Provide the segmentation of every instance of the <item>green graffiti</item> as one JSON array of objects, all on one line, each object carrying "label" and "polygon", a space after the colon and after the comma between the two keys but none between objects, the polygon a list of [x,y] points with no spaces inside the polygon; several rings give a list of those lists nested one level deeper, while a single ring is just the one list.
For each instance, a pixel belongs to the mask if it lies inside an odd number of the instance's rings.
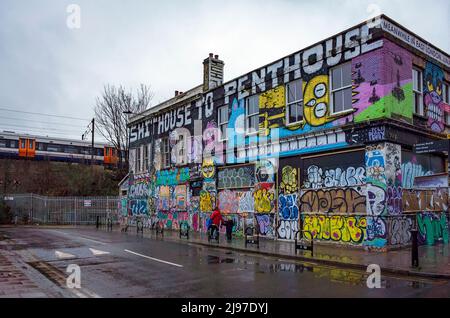
[{"label": "green graffiti", "polygon": [[448,244],[449,240],[448,223],[445,214],[441,212],[441,216],[439,218],[439,214],[434,214],[430,213],[424,214],[417,214],[417,221],[420,235],[425,241],[427,245],[435,245],[436,241],[443,240],[444,244]]},{"label": "green graffiti", "polygon": [[408,83],[401,87],[404,92],[404,99],[400,102],[394,97],[392,93],[380,99],[376,102],[369,106],[367,108],[357,115],[355,115],[354,122],[356,123],[365,121],[371,119],[385,118],[386,117],[390,118],[392,114],[400,115],[408,119],[412,119],[412,83]]}]

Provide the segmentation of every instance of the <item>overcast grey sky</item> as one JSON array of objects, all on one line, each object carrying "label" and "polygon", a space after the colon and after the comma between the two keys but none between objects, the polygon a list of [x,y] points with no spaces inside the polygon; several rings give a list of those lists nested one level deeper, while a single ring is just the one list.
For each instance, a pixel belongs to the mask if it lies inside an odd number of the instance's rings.
[{"label": "overcast grey sky", "polygon": [[[186,91],[202,82],[202,60],[212,51],[225,61],[225,80],[230,79],[339,32],[371,17],[373,12],[368,10],[370,4],[376,4],[382,12],[445,51],[450,53],[450,0],[417,0],[379,1],[369,0],[261,1],[236,1],[214,0],[207,1],[89,0],[0,0],[0,129],[21,130],[16,125],[27,126],[29,132],[42,133],[48,128],[48,135],[80,137],[87,122],[22,114],[1,110],[5,108],[92,119],[95,100],[105,83],[122,84],[132,89],[142,83],[150,85],[155,94],[154,104],[173,96],[174,90]],[[68,4],[79,4],[81,11],[81,29],[69,29],[66,24]],[[19,117],[28,120],[20,122],[12,119]],[[46,125],[43,121],[53,122]]]}]

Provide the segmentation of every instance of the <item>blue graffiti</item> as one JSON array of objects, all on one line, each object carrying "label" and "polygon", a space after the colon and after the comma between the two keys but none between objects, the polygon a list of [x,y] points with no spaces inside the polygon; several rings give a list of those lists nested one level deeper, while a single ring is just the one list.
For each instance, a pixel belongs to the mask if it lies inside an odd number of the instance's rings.
[{"label": "blue graffiti", "polygon": [[279,199],[279,214],[282,219],[287,220],[294,220],[298,219],[299,213],[297,202],[298,195],[296,194],[280,194]]}]

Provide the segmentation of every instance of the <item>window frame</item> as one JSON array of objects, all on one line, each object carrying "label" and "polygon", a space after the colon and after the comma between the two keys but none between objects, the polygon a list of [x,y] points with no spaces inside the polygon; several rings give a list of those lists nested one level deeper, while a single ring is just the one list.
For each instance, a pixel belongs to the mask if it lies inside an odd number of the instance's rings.
[{"label": "window frame", "polygon": [[[286,126],[296,125],[304,122],[304,98],[303,85],[303,81],[301,78],[287,83],[286,86],[285,99],[286,97]],[[296,82],[300,82],[301,95],[301,99],[295,100],[291,102],[289,102],[289,89],[290,85],[294,84]],[[299,103],[301,103],[302,109],[301,120],[295,120],[297,121],[291,122],[289,121],[290,115],[290,106]],[[298,119],[298,113],[296,117]]]},{"label": "window frame", "polygon": [[[412,86],[413,92],[413,113],[419,116],[425,116],[424,98],[423,93],[423,72],[420,68],[413,67],[412,71],[413,87]],[[419,86],[418,90],[415,87],[414,76],[414,72],[417,72],[418,76],[417,82]],[[416,98],[417,94],[419,97],[419,112],[416,111]]]},{"label": "window frame", "polygon": [[[442,86],[443,90],[443,102],[448,105],[450,105],[450,96],[449,87],[449,83],[445,82],[444,81]],[[443,113],[445,113],[445,117],[446,125],[450,125],[450,113],[446,112]]]},{"label": "window frame", "polygon": [[149,164],[149,145],[144,145],[143,148],[143,170],[146,171],[148,170]]},{"label": "window frame", "polygon": [[[259,94],[255,94],[246,98],[245,103],[245,135],[248,136],[254,135],[258,134],[259,130]],[[250,127],[248,125],[249,119],[252,117],[257,117],[258,121],[257,120],[258,124],[255,130],[251,132],[249,130]],[[250,100],[254,100],[253,99],[257,101],[257,112],[256,112],[249,114],[248,110],[250,105]]]},{"label": "window frame", "polygon": [[[170,150],[169,139],[168,137],[165,137],[161,138],[161,164],[163,168],[169,168],[171,163],[170,156]],[[167,151],[165,150],[165,146],[167,146]],[[167,165],[166,163],[167,161]]]},{"label": "window frame", "polygon": [[[225,106],[220,106],[218,109],[218,125],[220,133],[219,141],[224,141],[228,140],[228,135],[226,131],[229,122],[229,118],[228,105],[223,105]],[[223,109],[227,110],[226,111],[227,118],[226,121],[221,121],[221,110]],[[224,124],[225,126],[225,138],[223,138],[222,130],[221,128]]]},{"label": "window frame", "polygon": [[[343,105],[344,109],[339,111],[335,111],[334,97],[334,93],[341,91],[344,91],[348,89],[352,90],[352,85],[353,87],[352,79],[349,85],[343,86],[338,88],[334,88],[333,85],[333,71],[337,69],[342,68],[341,69],[346,65],[350,65],[350,78],[352,77],[351,66],[351,60],[350,62],[346,62],[338,65],[334,67],[329,70],[329,92],[330,110],[330,114],[332,115],[346,113],[353,111],[353,107],[352,103],[349,104],[350,108],[346,109],[346,105],[345,104]],[[341,71],[341,82],[343,82],[342,70]]]},{"label": "window frame", "polygon": [[140,173],[141,171],[141,148],[140,146],[136,148],[135,159],[135,163],[136,173]]}]

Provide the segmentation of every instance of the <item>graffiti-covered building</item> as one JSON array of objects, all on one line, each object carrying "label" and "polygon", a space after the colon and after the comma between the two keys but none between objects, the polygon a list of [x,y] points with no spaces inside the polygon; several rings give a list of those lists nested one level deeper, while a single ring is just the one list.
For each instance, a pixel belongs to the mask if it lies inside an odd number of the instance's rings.
[{"label": "graffiti-covered building", "polygon": [[186,92],[176,92],[174,97],[132,118],[129,124],[131,149],[128,199],[122,213],[130,218],[141,216],[148,220],[159,219],[168,228],[177,229],[184,220],[196,231],[205,231],[205,220],[217,205],[225,215],[235,220],[235,235],[241,235],[246,224],[257,224],[261,235],[273,239],[291,240],[302,226],[305,235],[324,243],[384,248],[410,244],[410,230],[414,221],[418,223],[422,241],[427,243],[448,242],[447,201],[447,183],[440,191],[414,189],[416,177],[434,175],[448,172],[444,153],[413,153],[414,144],[446,139],[450,121],[448,114],[449,104],[450,56],[389,18],[383,15],[228,81],[223,81],[224,62],[211,53],[203,62],[204,83]]}]

